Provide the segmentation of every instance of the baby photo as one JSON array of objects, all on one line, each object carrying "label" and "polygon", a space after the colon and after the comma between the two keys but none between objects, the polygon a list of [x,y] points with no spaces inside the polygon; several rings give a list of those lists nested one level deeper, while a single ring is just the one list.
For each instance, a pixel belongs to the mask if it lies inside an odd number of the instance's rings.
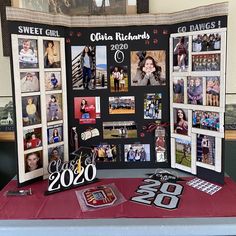
[{"label": "baby photo", "polygon": [[61,120],[63,118],[62,107],[62,94],[53,94],[49,95],[46,95],[47,107],[47,120],[48,122],[52,121]]},{"label": "baby photo", "polygon": [[45,83],[45,87],[46,91],[53,90],[60,90],[62,89],[61,78],[61,72],[56,72],[57,71],[53,72],[46,72],[44,73]]},{"label": "baby photo", "polygon": [[39,72],[22,72],[20,73],[21,87],[21,91],[22,93],[27,92],[39,92],[40,88],[39,79]]},{"label": "baby photo", "polygon": [[47,68],[60,68],[61,66],[60,49],[60,43],[59,41],[45,40],[43,41],[44,47],[44,67]]},{"label": "baby photo", "polygon": [[131,54],[131,86],[152,86],[165,85],[166,83],[166,52],[163,50],[154,50],[152,51],[132,51]]},{"label": "baby photo", "polygon": [[42,146],[42,129],[40,128],[33,128],[35,129],[31,129],[23,130],[24,146],[24,150],[36,148]]},{"label": "baby photo", "polygon": [[31,96],[27,97],[22,97],[22,112],[23,126],[26,126],[33,125],[41,123],[41,118],[40,101],[40,96]]},{"label": "baby photo", "polygon": [[199,105],[203,105],[203,86],[202,77],[188,77],[187,82],[187,92],[188,104]]},{"label": "baby photo", "polygon": [[38,68],[38,50],[37,41],[38,40],[25,38],[26,39],[18,39],[19,53],[19,63],[20,69],[29,68]]}]

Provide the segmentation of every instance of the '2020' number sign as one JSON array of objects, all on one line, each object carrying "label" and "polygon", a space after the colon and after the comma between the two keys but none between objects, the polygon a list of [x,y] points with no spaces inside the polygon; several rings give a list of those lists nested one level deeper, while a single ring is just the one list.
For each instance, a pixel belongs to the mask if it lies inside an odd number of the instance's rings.
[{"label": "'2020' number sign", "polygon": [[166,182],[162,183],[158,180],[148,179],[144,179],[145,185],[141,185],[136,191],[138,193],[142,195],[132,197],[131,200],[135,202],[149,205],[153,204],[157,207],[168,209],[172,210],[177,208],[179,203],[180,198],[180,194],[181,196],[183,190],[183,186],[179,184]]},{"label": "'2020' number sign", "polygon": [[62,167],[60,169],[56,168],[57,171],[51,173],[48,180],[48,191],[44,193],[47,195],[54,193],[66,190],[76,187],[92,183],[96,180],[96,166],[93,164],[88,164],[79,168],[78,167],[78,161],[80,160],[73,160],[69,162],[61,164],[60,160],[58,160],[53,162],[49,164],[53,164],[58,167],[58,166]]}]

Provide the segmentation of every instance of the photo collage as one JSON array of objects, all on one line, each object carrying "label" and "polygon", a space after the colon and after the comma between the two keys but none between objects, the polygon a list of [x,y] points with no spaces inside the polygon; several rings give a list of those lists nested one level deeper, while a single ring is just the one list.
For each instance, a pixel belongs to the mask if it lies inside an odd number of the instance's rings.
[{"label": "photo collage", "polygon": [[[140,167],[145,167],[145,163],[167,163],[167,149],[165,128],[159,132],[152,132],[152,136],[148,141],[143,138],[140,139],[143,125],[157,122],[161,124],[163,116],[163,93],[159,92],[163,86],[166,86],[166,50],[150,50],[136,51],[130,50],[126,55],[129,63],[116,63],[108,60],[109,45],[90,45],[76,46],[72,44],[70,48],[71,58],[71,65],[72,87],[74,104],[73,109],[74,127],[71,127],[72,136],[71,139],[71,151],[76,151],[79,145],[91,148],[96,155],[95,161],[102,167],[102,163],[114,163],[114,169],[117,163],[123,163],[130,167],[137,165]],[[151,139],[151,145],[147,144]],[[142,91],[142,95],[138,91]]]},{"label": "photo collage", "polygon": [[22,166],[19,178],[19,182],[24,182],[31,179],[48,175],[47,168],[50,161],[59,159],[64,160],[64,129],[65,125],[64,120],[64,96],[65,87],[63,77],[65,73],[65,68],[62,68],[61,57],[63,39],[44,37],[12,35],[12,43],[17,47],[15,51],[13,48],[13,59],[15,66],[14,75],[17,81],[15,81],[16,99],[16,117],[23,117],[17,121],[17,128],[23,130],[23,134],[17,133],[17,139],[19,152],[22,153],[22,158],[19,158],[18,166]]},{"label": "photo collage", "polygon": [[222,171],[221,155],[222,147],[222,140],[224,137],[224,108],[225,86],[225,55],[226,33],[225,29],[214,29],[212,30],[172,34],[170,43],[172,50],[170,53],[170,79],[170,89],[171,99],[170,103],[171,113],[171,135],[172,155],[171,166],[196,174],[198,166],[218,172]]}]

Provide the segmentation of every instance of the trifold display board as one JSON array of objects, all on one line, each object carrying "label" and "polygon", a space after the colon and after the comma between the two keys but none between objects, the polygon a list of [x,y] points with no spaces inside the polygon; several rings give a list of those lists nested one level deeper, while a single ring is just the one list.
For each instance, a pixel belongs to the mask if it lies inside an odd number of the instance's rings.
[{"label": "trifold display board", "polygon": [[224,174],[222,163],[223,155],[225,79],[226,37],[227,16],[210,18],[170,25],[137,25],[106,27],[62,27],[9,21],[12,45],[12,62],[17,124],[18,176],[19,185],[23,185],[40,177],[48,177],[48,163],[60,159],[65,162],[75,157],[71,154],[80,147],[92,148],[94,154],[93,158],[98,168],[159,168],[170,167],[177,168],[210,180],[222,183]]}]

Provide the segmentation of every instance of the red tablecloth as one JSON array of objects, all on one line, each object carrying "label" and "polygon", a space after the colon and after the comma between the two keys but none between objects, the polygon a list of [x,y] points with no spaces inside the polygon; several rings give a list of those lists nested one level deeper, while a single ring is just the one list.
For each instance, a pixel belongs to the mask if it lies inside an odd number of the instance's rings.
[{"label": "red tablecloth", "polygon": [[150,206],[140,204],[129,201],[131,197],[136,195],[135,192],[138,186],[142,184],[142,179],[125,178],[121,179],[103,179],[99,182],[89,185],[90,187],[107,184],[114,183],[120,192],[123,194],[127,201],[117,206],[113,206],[108,208],[83,213],[80,208],[75,192],[80,189],[89,188],[86,186],[54,194],[48,196],[44,196],[44,192],[47,188],[47,181],[38,182],[27,187],[31,187],[33,192],[33,196],[17,197],[7,197],[3,194],[8,190],[16,188],[16,181],[11,181],[0,193],[0,219],[77,219],[122,218],[164,218],[187,217],[236,217],[236,183],[229,178],[225,178],[225,184],[221,190],[212,196],[188,186],[183,182],[180,183],[184,186],[184,188],[178,208],[174,210],[167,210],[156,207],[154,205]]}]

